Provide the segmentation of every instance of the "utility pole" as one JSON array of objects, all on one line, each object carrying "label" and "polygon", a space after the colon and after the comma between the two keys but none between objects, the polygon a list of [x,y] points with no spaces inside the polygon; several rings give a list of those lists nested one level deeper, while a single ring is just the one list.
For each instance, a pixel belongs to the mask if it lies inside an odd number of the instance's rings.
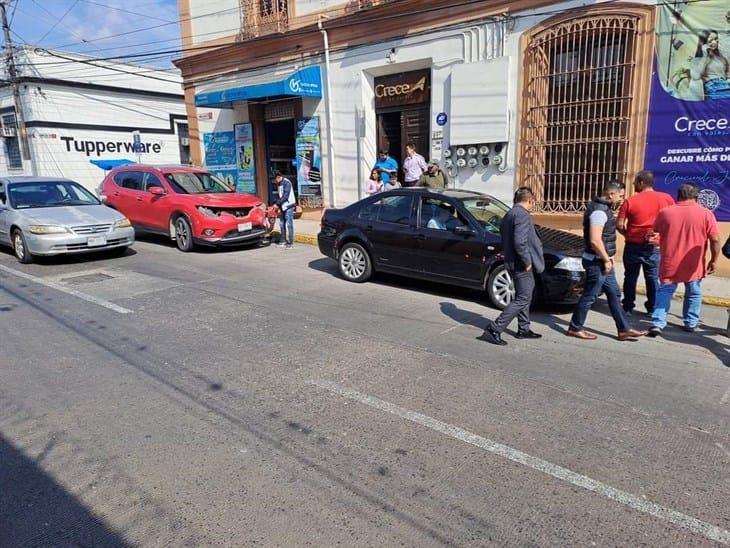
[{"label": "utility pole", "polygon": [[31,161],[30,151],[22,105],[20,92],[17,80],[17,73],[15,63],[14,51],[11,38],[9,25],[7,20],[6,7],[9,0],[0,0],[0,16],[2,20],[7,59],[7,70],[13,93],[16,122],[18,129],[20,146],[23,160]]}]

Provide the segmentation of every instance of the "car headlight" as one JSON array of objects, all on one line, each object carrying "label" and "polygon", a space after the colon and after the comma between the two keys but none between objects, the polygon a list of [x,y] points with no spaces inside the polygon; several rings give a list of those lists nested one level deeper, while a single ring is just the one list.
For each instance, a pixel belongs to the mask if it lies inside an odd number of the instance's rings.
[{"label": "car headlight", "polygon": [[126,217],[122,219],[116,222],[115,221],[114,227],[115,229],[131,227],[132,225],[131,221],[127,218]]},{"label": "car headlight", "polygon": [[29,228],[29,232],[33,234],[42,235],[68,233],[69,231],[66,227],[58,225],[31,225]]},{"label": "car headlight", "polygon": [[219,216],[211,209],[207,207],[203,206],[197,206],[196,209],[203,215],[207,217],[216,218]]},{"label": "car headlight", "polygon": [[584,270],[582,263],[582,259],[577,257],[565,257],[556,264],[554,268],[574,272],[583,272]]}]

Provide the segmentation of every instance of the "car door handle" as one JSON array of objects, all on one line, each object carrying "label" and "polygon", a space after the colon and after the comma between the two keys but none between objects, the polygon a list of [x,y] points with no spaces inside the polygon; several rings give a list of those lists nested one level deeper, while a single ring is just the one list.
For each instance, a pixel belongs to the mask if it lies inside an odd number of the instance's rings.
[{"label": "car door handle", "polygon": [[371,231],[373,230],[373,226],[371,225],[367,225],[365,229],[367,230],[365,231]]},{"label": "car door handle", "polygon": [[426,240],[426,235],[424,234],[418,233],[420,234],[415,234],[412,236],[414,239],[421,240]]},{"label": "car door handle", "polygon": [[143,201],[143,198],[141,197],[136,197],[136,201],[141,202]]},{"label": "car door handle", "polygon": [[119,192],[113,192],[113,196],[117,197],[121,195],[120,194]]}]

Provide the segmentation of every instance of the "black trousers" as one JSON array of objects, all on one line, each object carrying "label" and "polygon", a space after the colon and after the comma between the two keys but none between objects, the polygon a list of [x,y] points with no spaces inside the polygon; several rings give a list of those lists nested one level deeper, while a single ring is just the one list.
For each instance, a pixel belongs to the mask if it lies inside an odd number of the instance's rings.
[{"label": "black trousers", "polygon": [[510,273],[514,281],[516,294],[514,298],[494,322],[495,329],[499,332],[503,332],[506,328],[516,317],[518,321],[518,330],[522,332],[530,330],[530,321],[529,312],[535,287],[535,279],[532,271],[523,271],[515,272],[511,271]]}]

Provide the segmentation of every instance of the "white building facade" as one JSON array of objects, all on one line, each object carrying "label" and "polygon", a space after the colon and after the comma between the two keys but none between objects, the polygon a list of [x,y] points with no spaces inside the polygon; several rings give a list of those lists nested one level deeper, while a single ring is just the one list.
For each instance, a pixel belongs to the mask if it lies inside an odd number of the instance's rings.
[{"label": "white building facade", "polygon": [[[277,169],[298,180],[304,205],[344,206],[361,198],[378,150],[386,148],[401,166],[407,141],[429,160],[437,160],[455,187],[487,192],[509,203],[516,187],[528,185],[536,192],[540,214],[578,215],[609,178],[624,181],[630,189],[632,176],[644,167],[649,154],[671,193],[680,175],[659,168],[675,145],[668,141],[652,149],[649,136],[670,119],[657,94],[678,95],[687,64],[701,44],[696,28],[725,20],[727,2],[713,0],[676,7],[642,0],[634,2],[586,2],[529,0],[489,2],[382,0],[351,2],[301,0],[268,2],[238,1],[240,20],[237,34],[208,40],[222,14],[203,11],[203,0],[182,0],[183,36],[190,49],[177,63],[183,74],[194,162],[207,163],[206,138],[244,126],[254,154],[256,190],[264,199],[271,191],[269,180]],[[729,191],[707,186],[708,205],[719,204]],[[720,50],[730,57],[730,23],[720,33]],[[301,130],[314,127],[318,133],[315,145]],[[296,83],[305,80],[313,93],[303,93]],[[721,117],[724,103],[717,100],[713,114]],[[316,70],[320,79],[300,76]],[[236,10],[234,0],[225,4],[227,11]],[[313,160],[317,171],[309,177]],[[311,189],[320,180],[319,192]]]},{"label": "white building facade", "polygon": [[104,177],[104,170],[93,163],[125,160],[144,163],[173,164],[189,162],[189,145],[187,123],[179,73],[175,70],[158,70],[146,67],[95,60],[74,54],[63,53],[61,57],[27,48],[16,55],[22,106],[25,120],[30,160],[24,159],[22,153],[22,141],[15,114],[15,107],[10,86],[0,87],[0,119],[4,144],[0,157],[0,175],[31,175],[69,178],[94,191]]}]

